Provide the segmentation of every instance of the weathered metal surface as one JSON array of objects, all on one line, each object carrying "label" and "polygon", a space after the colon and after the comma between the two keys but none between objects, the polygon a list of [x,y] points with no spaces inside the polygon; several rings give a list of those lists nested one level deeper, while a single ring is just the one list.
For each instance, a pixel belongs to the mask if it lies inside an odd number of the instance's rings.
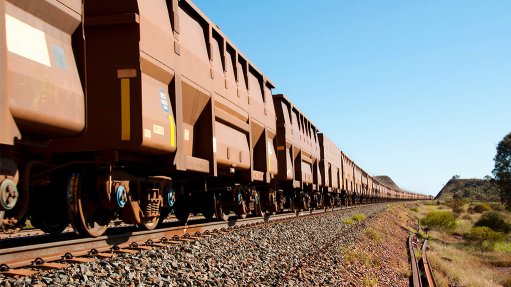
[{"label": "weathered metal surface", "polygon": [[[85,128],[85,100],[71,41],[72,36],[81,23],[81,9],[74,10],[68,7],[81,7],[81,0],[67,0],[65,5],[57,1],[38,1],[18,0],[5,2],[5,8],[5,35],[5,41],[7,50],[2,61],[6,63],[6,76],[5,96],[8,100],[8,109],[11,116],[20,132],[24,134],[36,134],[47,138],[59,136],[76,135]],[[14,138],[19,136],[18,132],[12,133],[13,128],[9,126],[12,121],[2,122],[2,130],[6,124],[10,142],[3,142],[11,145]],[[0,107],[3,111],[6,107]]]},{"label": "weathered metal surface", "polygon": [[426,240],[425,239],[422,248],[422,261],[427,282],[429,287],[436,287],[438,286],[432,272],[431,266],[427,257],[427,248],[428,241]]},{"label": "weathered metal surface", "polygon": [[353,161],[343,152],[342,153],[342,178],[343,180],[342,189],[346,190],[349,194],[353,193],[355,190],[354,166],[355,165]]},{"label": "weathered metal surface", "polygon": [[342,165],[341,161],[342,153],[340,149],[323,133],[319,133],[319,143],[321,154],[320,171],[321,173],[322,185],[332,191],[336,191],[340,190],[342,182]]},{"label": "weathered metal surface", "polygon": [[279,162],[279,179],[282,181],[292,181],[292,187],[297,188],[304,189],[305,185],[309,185],[311,189],[317,189],[322,185],[321,174],[319,170],[319,163],[321,155],[319,140],[316,127],[285,95],[280,94],[272,96],[277,113],[277,137],[278,143],[277,150]]},{"label": "weathered metal surface", "polygon": [[413,243],[414,238],[414,234],[410,234],[408,240],[408,246],[411,265],[412,273],[412,287],[422,287],[417,259],[416,260],[414,249],[414,241]]}]

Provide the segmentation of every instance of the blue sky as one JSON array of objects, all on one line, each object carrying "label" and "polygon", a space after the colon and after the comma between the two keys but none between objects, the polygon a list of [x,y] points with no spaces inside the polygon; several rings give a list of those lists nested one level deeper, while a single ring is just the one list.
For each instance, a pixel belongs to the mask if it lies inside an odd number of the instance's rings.
[{"label": "blue sky", "polygon": [[417,192],[435,195],[454,174],[463,178],[482,177],[491,174],[496,145],[511,129],[511,16],[511,1],[441,1],[319,0],[313,1],[283,0],[236,1],[232,0],[195,0],[196,5],[208,15],[246,56],[278,86],[273,92],[287,94],[303,112],[344,151],[371,175],[389,174],[400,187]]}]

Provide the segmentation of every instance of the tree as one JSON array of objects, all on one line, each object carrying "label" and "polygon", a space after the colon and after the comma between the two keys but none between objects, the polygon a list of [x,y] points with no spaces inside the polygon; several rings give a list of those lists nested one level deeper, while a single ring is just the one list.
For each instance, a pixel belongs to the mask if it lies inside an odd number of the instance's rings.
[{"label": "tree", "polygon": [[496,182],[499,187],[501,200],[505,205],[507,209],[511,209],[511,133],[507,134],[497,146],[497,151],[496,155],[494,159],[495,163],[495,167],[493,172]]}]

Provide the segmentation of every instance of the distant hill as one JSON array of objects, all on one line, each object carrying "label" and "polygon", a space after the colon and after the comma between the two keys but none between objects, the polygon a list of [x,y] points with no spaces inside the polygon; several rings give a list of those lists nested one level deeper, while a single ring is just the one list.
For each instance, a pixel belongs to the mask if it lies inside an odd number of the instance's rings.
[{"label": "distant hill", "polygon": [[489,202],[493,202],[500,201],[499,192],[489,178],[481,179],[461,179],[454,177],[449,180],[438,194],[435,199],[446,200],[450,200],[456,195],[460,196],[461,198],[479,201]]},{"label": "distant hill", "polygon": [[389,176],[382,175],[380,176],[374,176],[375,179],[389,187],[399,191],[403,190],[399,187],[397,185]]}]

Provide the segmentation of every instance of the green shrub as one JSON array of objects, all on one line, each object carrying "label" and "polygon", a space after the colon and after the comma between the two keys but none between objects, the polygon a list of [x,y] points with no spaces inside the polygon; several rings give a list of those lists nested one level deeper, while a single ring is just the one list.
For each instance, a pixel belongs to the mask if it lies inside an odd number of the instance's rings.
[{"label": "green shrub", "polygon": [[431,229],[444,230],[454,229],[456,226],[456,219],[452,212],[446,211],[431,211],[426,216],[421,219],[421,224],[426,226]]},{"label": "green shrub", "polygon": [[504,233],[495,231],[488,227],[484,226],[478,227],[472,227],[469,233],[465,234],[464,237],[466,240],[472,243],[477,243],[477,246],[483,250],[489,251],[494,249],[496,242],[501,241],[505,238]]},{"label": "green shrub", "polygon": [[507,252],[511,253],[511,242],[507,242],[501,241],[503,242],[497,242],[494,248],[495,251],[506,252]]},{"label": "green shrub", "polygon": [[412,211],[417,212],[418,212],[418,208],[414,207],[409,209]]},{"label": "green shrub", "polygon": [[343,221],[343,223],[350,225],[354,224],[355,223],[353,219],[349,218],[344,218]]},{"label": "green shrub", "polygon": [[473,225],[478,226],[485,226],[490,228],[496,231],[507,233],[511,232],[511,224],[507,223],[503,214],[499,212],[495,211],[490,211],[485,213],[480,217],[480,219]]},{"label": "green shrub", "polygon": [[365,214],[359,213],[361,214],[357,214],[353,215],[352,219],[357,222],[359,222],[365,219],[366,219],[367,216]]},{"label": "green shrub", "polygon": [[502,241],[505,237],[505,235],[501,232],[497,232],[488,227],[484,226],[481,226],[477,227],[472,227],[469,232],[470,233],[465,234],[464,237],[467,241],[474,242],[482,242],[486,240],[495,241]]},{"label": "green shrub", "polygon": [[478,213],[482,213],[487,211],[491,209],[489,205],[484,203],[478,203],[472,208],[473,212]]}]

